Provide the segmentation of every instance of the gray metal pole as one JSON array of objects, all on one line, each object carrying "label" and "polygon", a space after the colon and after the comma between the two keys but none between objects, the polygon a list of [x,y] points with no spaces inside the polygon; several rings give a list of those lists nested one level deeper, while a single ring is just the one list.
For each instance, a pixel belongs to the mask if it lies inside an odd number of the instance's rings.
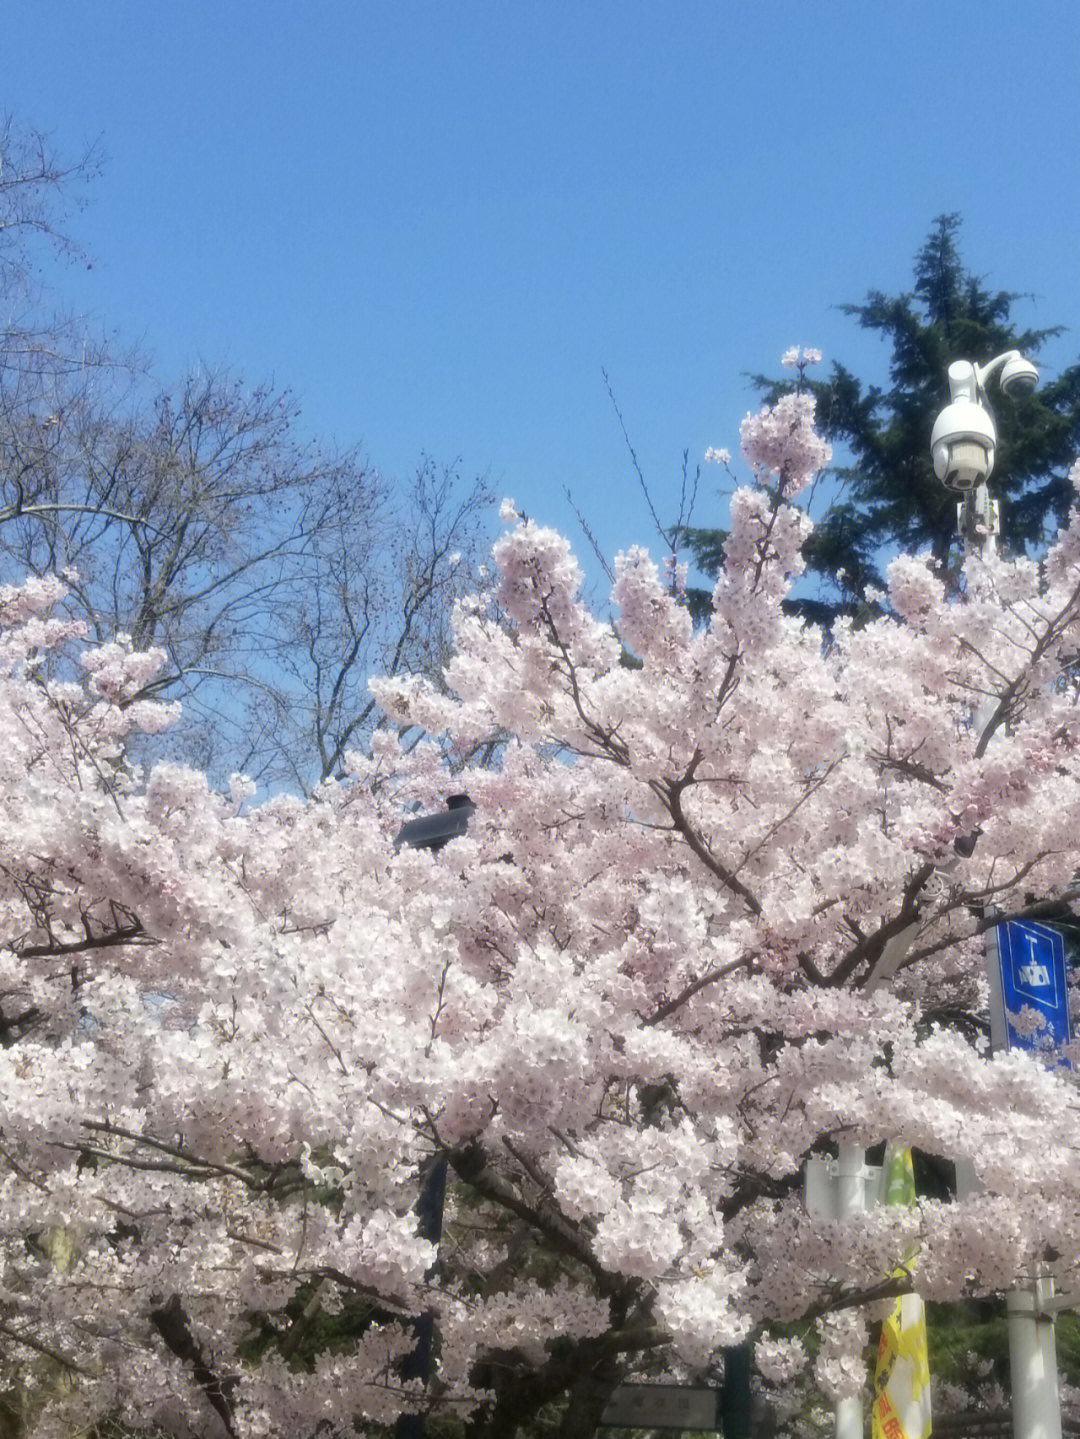
[{"label": "gray metal pole", "polygon": [[[865,1207],[865,1152],[859,1147],[840,1144],[838,1148],[837,1169],[837,1218],[844,1220],[862,1212]],[[860,1394],[837,1401],[835,1415],[835,1439],[863,1439],[863,1402]]]},{"label": "gray metal pole", "polygon": [[1044,1312],[1042,1305],[1053,1297],[1053,1281],[1045,1278],[1036,1280],[1026,1288],[1010,1292],[1006,1297],[1011,1378],[1014,1439],[1060,1439],[1062,1434],[1058,1388],[1055,1336],[1053,1314]]},{"label": "gray metal pole", "polygon": [[[1053,1315],[1042,1308],[1054,1295],[1051,1279],[1035,1279],[1029,1286],[1006,1295],[1014,1439],[1062,1439]],[[990,495],[985,479],[974,489],[965,493],[958,509],[958,527],[966,556],[976,553],[992,559],[996,554],[1000,527],[998,503]],[[1008,1047],[998,959],[996,928],[991,928],[986,935],[987,971],[991,992],[992,1053],[1003,1053]],[[957,1191],[973,1192],[976,1185],[973,1165],[957,1161]],[[993,713],[993,701],[988,697],[977,706],[972,718],[975,729],[982,732]],[[981,386],[983,377],[975,370],[976,381]],[[999,361],[992,361],[988,369],[992,370]]]}]

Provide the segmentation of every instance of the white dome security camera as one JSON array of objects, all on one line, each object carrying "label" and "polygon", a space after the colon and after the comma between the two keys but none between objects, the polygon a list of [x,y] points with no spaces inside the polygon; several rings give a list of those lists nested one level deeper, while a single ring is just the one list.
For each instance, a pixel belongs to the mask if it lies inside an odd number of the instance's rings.
[{"label": "white dome security camera", "polygon": [[1038,384],[1039,374],[1035,365],[1014,350],[1006,359],[1001,371],[999,382],[1002,391],[1011,398],[1015,398],[1032,393]]},{"label": "white dome security camera", "polygon": [[996,430],[991,414],[974,399],[960,398],[955,400],[940,413],[934,425],[931,438],[932,457],[937,478],[948,488],[963,492],[971,490],[985,482],[993,469],[996,447]]},{"label": "white dome security camera", "polygon": [[975,365],[968,361],[954,361],[948,368],[950,402],[937,418],[932,431],[931,444],[935,473],[945,486],[966,494],[982,485],[988,478],[994,466],[997,436],[993,417],[986,403],[985,387],[990,377],[997,374],[1001,392],[1013,399],[1032,392],[1038,383],[1039,375],[1036,366],[1014,349],[996,357],[984,365]]}]

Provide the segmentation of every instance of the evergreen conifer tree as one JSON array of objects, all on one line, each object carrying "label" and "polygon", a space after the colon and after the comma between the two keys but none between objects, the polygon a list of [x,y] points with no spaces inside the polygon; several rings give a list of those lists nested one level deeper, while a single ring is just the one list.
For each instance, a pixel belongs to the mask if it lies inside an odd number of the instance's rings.
[{"label": "evergreen conifer tree", "polygon": [[[930,428],[947,395],[946,374],[950,361],[963,358],[979,363],[1014,347],[1035,360],[1046,343],[1064,328],[1020,329],[1012,315],[1025,294],[993,290],[964,266],[958,244],[961,216],[952,213],[939,215],[916,258],[913,290],[895,296],[872,290],[863,303],[840,306],[861,325],[891,343],[890,389],[867,385],[839,362],[825,381],[804,380],[816,393],[819,431],[846,451],[851,463],[835,472],[841,483],[835,500],[819,521],[806,552],[810,569],[820,582],[819,598],[792,600],[792,606],[825,623],[838,612],[857,612],[867,584],[878,584],[880,555],[895,545],[910,552],[928,548],[943,568],[955,557],[956,501],[935,477],[930,456]],[[1002,506],[1003,547],[1012,552],[1037,551],[1047,531],[1062,520],[1069,506],[1068,468],[1080,450],[1080,362],[1053,376],[1044,375],[1035,394],[995,406],[999,442],[992,487]],[[723,540],[720,530],[684,529],[681,534],[698,567],[711,576],[717,571]],[[769,404],[794,387],[793,381],[753,377]],[[691,603],[707,597],[694,592]]]}]

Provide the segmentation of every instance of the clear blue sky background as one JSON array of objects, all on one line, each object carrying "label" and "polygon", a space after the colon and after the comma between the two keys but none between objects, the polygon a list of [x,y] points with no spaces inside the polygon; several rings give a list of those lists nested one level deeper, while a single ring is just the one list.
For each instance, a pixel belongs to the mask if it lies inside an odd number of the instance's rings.
[{"label": "clear blue sky background", "polygon": [[[1046,355],[1053,368],[1080,354],[1080,85],[1080,5],[843,0],[795,3],[449,3],[246,0],[5,0],[0,38],[0,105],[52,134],[63,153],[100,138],[109,159],[75,228],[95,263],[59,274],[59,289],[108,329],[147,342],[164,380],[201,361],[294,387],[311,431],[362,448],[385,473],[406,475],[422,453],[488,474],[496,490],[579,538],[562,487],[569,486],[606,550],[655,541],[600,371],[606,368],[663,518],[674,517],[681,451],[737,445],[739,421],[755,401],[744,372],[773,370],[788,344],[811,344],[882,381],[887,353],[833,306],[910,284],[913,257],[939,211],[961,211],[965,261],[994,285],[1036,294],[1022,320],[1073,327]],[[720,519],[719,472],[710,469],[699,520]]]}]

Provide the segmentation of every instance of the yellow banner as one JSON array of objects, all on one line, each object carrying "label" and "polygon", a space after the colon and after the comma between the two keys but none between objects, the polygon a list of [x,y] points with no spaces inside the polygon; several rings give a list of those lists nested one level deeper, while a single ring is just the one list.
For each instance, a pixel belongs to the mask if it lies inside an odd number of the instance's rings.
[{"label": "yellow banner", "polygon": [[[919,1295],[909,1294],[898,1299],[890,1316],[882,1324],[874,1383],[873,1439],[927,1439],[931,1432],[930,1380],[924,1306]],[[914,1204],[915,1200],[914,1178],[910,1150],[889,1150],[886,1155],[886,1203]]]}]

